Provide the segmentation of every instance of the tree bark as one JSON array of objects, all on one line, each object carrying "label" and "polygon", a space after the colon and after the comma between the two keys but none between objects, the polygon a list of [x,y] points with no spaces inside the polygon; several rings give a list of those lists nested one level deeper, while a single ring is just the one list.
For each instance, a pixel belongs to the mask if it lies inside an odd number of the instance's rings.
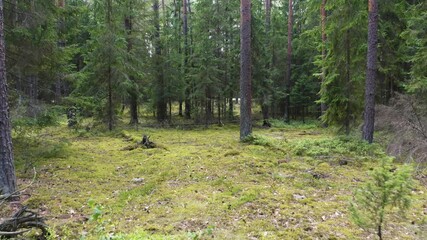
[{"label": "tree bark", "polygon": [[[108,127],[111,132],[113,128],[114,115],[113,117],[114,112],[113,109],[112,82],[112,71],[110,55],[109,54],[108,69],[107,75],[108,93]],[[111,29],[112,21],[111,17],[112,11],[112,4],[111,0],[107,0],[107,14],[106,18],[109,29]]]},{"label": "tree bark", "polygon": [[[58,18],[57,29],[57,33],[59,37],[57,43],[58,48],[62,49],[66,46],[66,42],[64,38],[63,40],[63,35],[65,18],[62,12],[60,12],[60,14]],[[60,72],[57,77],[57,79],[55,83],[55,103],[59,105],[62,99],[62,92],[61,94],[63,77],[64,73]],[[65,6],[65,0],[58,0],[57,5],[58,8],[64,8]]]},{"label": "tree bark", "polygon": [[11,126],[9,114],[8,98],[6,73],[5,52],[6,52],[4,36],[4,23],[3,0],[0,0],[0,195],[8,195],[14,193],[16,190],[16,179],[14,166],[13,161],[14,160],[12,147]]},{"label": "tree bark", "polygon": [[156,69],[157,87],[156,95],[157,101],[156,100],[157,120],[162,123],[166,119],[167,111],[167,104],[165,98],[165,89],[164,91],[165,86],[162,66],[161,55],[161,49],[160,30],[159,7],[159,0],[153,0],[154,22],[155,32],[154,36],[155,60]]},{"label": "tree bark", "polygon": [[362,138],[370,143],[374,142],[373,141],[374,128],[375,116],[375,94],[377,66],[377,54],[378,32],[378,5],[377,0],[369,0],[368,5],[369,12],[368,35],[367,67],[365,87],[365,100],[364,117],[363,134]]},{"label": "tree bark", "polygon": [[291,82],[291,75],[292,53],[292,42],[293,20],[293,0],[289,0],[289,4],[288,25],[288,37],[287,58],[287,69],[285,82],[286,84],[286,97],[285,102],[284,117],[286,122],[289,123],[290,121],[290,104]]},{"label": "tree bark", "polygon": [[252,133],[252,125],[251,106],[252,102],[251,77],[251,0],[241,0],[240,4],[241,8],[240,36],[241,40],[240,53],[240,99],[241,97],[240,106],[240,139],[242,140]]},{"label": "tree bark", "polygon": [[[322,85],[325,81],[326,75],[326,66],[325,68],[326,62],[326,43],[327,39],[326,30],[326,17],[327,17],[325,8],[327,1],[328,0],[322,0],[321,7],[321,25],[322,45],[322,68],[321,79],[321,83]],[[322,102],[321,105],[321,115],[322,115],[326,112],[327,108],[326,104]]]},{"label": "tree bark", "polygon": [[346,112],[344,125],[345,127],[345,131],[346,135],[349,135],[350,131],[350,113],[351,99],[350,101],[351,95],[351,73],[350,68],[351,64],[350,47],[351,49],[350,35],[350,31],[348,30],[347,29],[345,38],[346,58],[346,81],[345,92],[347,101],[346,104]]},{"label": "tree bark", "polygon": [[[184,78],[186,78],[188,67],[189,48],[188,43],[188,18],[187,11],[188,7],[187,4],[187,0],[183,0],[182,16],[183,24],[184,45]],[[187,119],[191,118],[191,102],[190,98],[191,90],[190,92],[191,87],[189,82],[187,81],[185,92],[185,99],[184,103],[185,107],[185,116]]]},{"label": "tree bark", "polygon": [[[263,118],[263,126],[268,126],[270,125],[269,120],[269,101],[270,95],[268,90],[266,90],[270,87],[268,86],[269,82],[268,81],[270,77],[271,59],[268,59],[267,62],[266,67],[265,82],[263,88],[262,100],[261,107]],[[271,0],[265,0],[265,17],[266,39],[265,46],[267,58],[269,58],[270,54],[270,48],[271,50],[270,44],[271,44],[270,40],[270,36],[271,14]]]},{"label": "tree bark", "polygon": [[[138,92],[135,85],[133,85],[128,90],[130,106],[130,124],[137,124],[139,123],[138,114]],[[127,51],[130,55],[133,48],[132,34],[133,28],[133,17],[131,13],[133,7],[132,3],[131,3],[128,9],[128,13],[124,21],[127,37],[126,42],[127,40]],[[135,80],[134,76],[130,75],[129,77],[131,81],[135,84],[134,82]]]}]

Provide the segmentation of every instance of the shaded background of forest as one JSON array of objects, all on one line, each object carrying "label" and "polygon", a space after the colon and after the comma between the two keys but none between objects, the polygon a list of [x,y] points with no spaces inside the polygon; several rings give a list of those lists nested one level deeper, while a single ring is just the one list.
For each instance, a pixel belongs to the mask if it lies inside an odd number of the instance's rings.
[{"label": "shaded background of forest", "polygon": [[[13,0],[5,2],[5,20],[9,90],[14,127],[27,119],[49,121],[55,113],[63,113],[74,107],[80,117],[92,117],[112,129],[119,118],[127,114],[131,124],[141,123],[141,117],[152,116],[160,123],[167,124],[184,121],[205,124],[236,120],[235,109],[239,94],[240,47],[239,28],[240,11],[238,1],[223,0],[199,1],[85,0],[44,0],[24,1]],[[292,54],[290,82],[286,80],[287,73],[288,1],[252,1],[252,88],[254,101],[258,107],[254,111],[255,117],[267,119],[272,118],[283,119],[288,106],[290,121],[320,117],[326,125],[337,125],[347,132],[361,123],[366,72],[367,31],[368,21],[367,3],[361,1],[338,0],[332,1],[293,1]],[[425,141],[426,137],[425,115],[427,80],[427,3],[421,0],[380,0],[379,5],[379,34],[376,102],[382,104],[378,122],[394,131],[408,129]],[[322,12],[325,16],[325,27],[322,29]],[[401,116],[402,109],[409,112]],[[321,111],[321,104],[327,107]]]}]

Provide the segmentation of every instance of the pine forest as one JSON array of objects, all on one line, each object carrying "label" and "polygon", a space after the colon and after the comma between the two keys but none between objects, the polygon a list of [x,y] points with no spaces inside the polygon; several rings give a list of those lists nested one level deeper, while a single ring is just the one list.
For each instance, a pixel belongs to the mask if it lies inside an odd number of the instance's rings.
[{"label": "pine forest", "polygon": [[427,0],[70,0],[0,0],[0,239],[302,239],[427,239]]}]

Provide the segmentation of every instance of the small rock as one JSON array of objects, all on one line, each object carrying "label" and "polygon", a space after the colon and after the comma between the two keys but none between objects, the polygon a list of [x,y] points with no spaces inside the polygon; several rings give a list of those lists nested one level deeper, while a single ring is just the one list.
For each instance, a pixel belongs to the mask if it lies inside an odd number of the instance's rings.
[{"label": "small rock", "polygon": [[306,198],[304,195],[294,194],[293,195],[294,199],[297,200],[302,200]]},{"label": "small rock", "polygon": [[143,183],[144,182],[144,178],[133,178],[132,181],[134,183]]},{"label": "small rock", "polygon": [[341,166],[349,164],[347,163],[349,162],[345,159],[341,159],[340,161],[339,159],[339,165]]}]

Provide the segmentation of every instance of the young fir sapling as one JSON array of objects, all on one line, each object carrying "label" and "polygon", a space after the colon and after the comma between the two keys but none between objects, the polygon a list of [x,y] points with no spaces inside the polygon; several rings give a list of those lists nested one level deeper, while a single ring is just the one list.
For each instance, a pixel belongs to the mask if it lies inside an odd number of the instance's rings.
[{"label": "young fir sapling", "polygon": [[[351,217],[353,222],[364,229],[374,229],[380,240],[382,240],[382,233],[385,222],[387,216],[399,214],[399,215],[403,215],[410,206],[410,202],[412,183],[412,168],[408,165],[404,165],[399,168],[395,168],[392,163],[392,159],[389,158],[382,160],[381,166],[374,169],[371,173],[371,180],[367,182],[360,188],[356,190],[353,200],[350,206]],[[398,212],[394,211],[396,209],[400,210]]]}]

